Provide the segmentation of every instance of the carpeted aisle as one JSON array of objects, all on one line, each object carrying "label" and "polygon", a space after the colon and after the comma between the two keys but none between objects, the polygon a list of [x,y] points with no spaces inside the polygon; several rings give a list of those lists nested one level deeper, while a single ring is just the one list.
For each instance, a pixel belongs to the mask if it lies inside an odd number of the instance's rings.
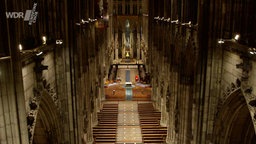
[{"label": "carpeted aisle", "polygon": [[126,70],[126,82],[130,82],[131,81],[130,78],[130,70]]}]

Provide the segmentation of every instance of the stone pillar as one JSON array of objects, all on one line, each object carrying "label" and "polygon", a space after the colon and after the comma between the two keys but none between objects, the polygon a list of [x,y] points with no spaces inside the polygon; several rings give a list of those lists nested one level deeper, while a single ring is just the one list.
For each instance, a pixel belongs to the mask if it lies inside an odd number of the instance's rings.
[{"label": "stone pillar", "polygon": [[141,56],[141,60],[145,63],[144,56],[144,52],[140,49]]},{"label": "stone pillar", "polygon": [[167,139],[167,143],[176,144],[177,144],[177,127],[178,117],[178,113],[176,107],[177,109],[177,96],[178,90],[177,92],[178,84],[178,73],[176,72],[171,72],[170,77],[170,87],[171,91],[170,102],[169,122],[168,131]]},{"label": "stone pillar", "polygon": [[111,62],[112,64],[115,59],[115,51],[114,47],[111,46],[110,48],[111,50],[111,55],[110,53],[111,57]]},{"label": "stone pillar", "polygon": [[100,61],[98,61],[103,63],[102,65],[101,63],[101,70],[100,68],[101,72],[101,79],[100,77],[101,80],[99,84],[101,89],[100,90],[99,96],[101,100],[101,101],[105,100],[104,85],[105,80],[104,79],[105,75],[104,77],[105,73],[104,75],[104,71],[105,61],[104,63],[105,60],[105,54],[104,56],[105,53],[104,48],[102,48],[100,54]]},{"label": "stone pillar", "polygon": [[119,61],[118,60],[119,58],[118,55],[118,51],[119,47],[118,40],[118,33],[115,33],[114,47],[115,51],[115,60]]},{"label": "stone pillar", "polygon": [[0,98],[0,139],[1,143],[9,143],[22,144],[29,143],[28,136],[28,131],[26,115],[25,104],[25,99],[24,95],[22,78],[21,65],[21,61],[19,61],[19,56],[18,52],[14,51],[13,52],[13,58],[9,57],[0,60],[0,81],[1,85],[0,90],[1,91]]},{"label": "stone pillar", "polygon": [[130,34],[130,49],[129,47],[130,53],[130,58],[134,58],[134,48],[133,50],[134,44],[134,39],[132,31]]},{"label": "stone pillar", "polygon": [[118,48],[116,48],[115,51],[115,60],[118,61],[119,60],[118,55]]},{"label": "stone pillar", "polygon": [[163,81],[162,88],[162,103],[161,107],[162,105],[161,112],[161,125],[162,125],[166,126],[167,124],[167,120],[168,114],[166,110],[167,109],[166,107],[167,97],[166,99],[167,93],[167,87],[169,80],[168,81],[169,77],[168,73],[169,73],[167,68],[168,68],[166,63],[164,63],[162,67],[163,67],[163,71],[160,73],[164,74],[162,76]]},{"label": "stone pillar", "polygon": [[[17,113],[18,113],[17,109],[17,105],[16,103],[17,101],[16,96],[14,93],[14,86],[12,73],[13,73],[11,69],[11,63],[10,59],[0,60],[0,65],[1,71],[0,80],[1,86],[0,91],[1,89],[0,100],[1,103],[0,108],[0,129],[1,143],[15,143],[19,144],[23,142],[20,141],[20,137],[18,125],[19,125],[18,120]],[[23,111],[24,113],[24,117],[25,115],[25,111]]]},{"label": "stone pillar", "polygon": [[140,48],[141,50],[140,45],[140,35],[141,34],[137,33],[137,45],[136,43],[137,47],[137,60],[140,60]]},{"label": "stone pillar", "polygon": [[96,97],[97,93],[96,84],[96,80],[98,75],[97,74],[96,62],[96,58],[91,61],[93,61],[92,68],[93,72],[91,76],[93,77],[92,84],[92,93],[91,97],[92,95],[92,100],[93,100],[91,104],[92,104],[93,110],[92,109],[93,116],[92,114],[93,118],[92,116],[93,119],[92,124],[94,127],[97,123],[97,110],[96,106],[97,100],[96,101],[97,95]]},{"label": "stone pillar", "polygon": [[157,94],[158,94],[157,90],[158,88],[157,87],[156,78],[152,78],[152,90],[151,94],[152,92],[151,96],[151,100],[152,98],[154,108],[157,108],[157,103],[158,99]]},{"label": "stone pillar", "polygon": [[161,125],[166,126],[167,125],[166,122],[166,101],[164,97],[162,97],[161,100],[161,122],[160,120]]},{"label": "stone pillar", "polygon": [[125,58],[125,47],[124,49],[125,45],[124,47],[125,35],[125,33],[122,33],[122,42],[121,46],[122,54],[122,58]]},{"label": "stone pillar", "polygon": [[125,14],[125,1],[122,1],[122,14]]},{"label": "stone pillar", "polygon": [[[87,140],[86,144],[88,143],[89,144],[93,144],[93,140],[94,142],[93,137],[93,132],[92,134],[93,129],[92,126],[93,128],[92,121],[92,115],[90,114],[90,118],[88,123],[88,127],[89,129],[87,133]],[[88,112],[90,113],[92,112]]]}]

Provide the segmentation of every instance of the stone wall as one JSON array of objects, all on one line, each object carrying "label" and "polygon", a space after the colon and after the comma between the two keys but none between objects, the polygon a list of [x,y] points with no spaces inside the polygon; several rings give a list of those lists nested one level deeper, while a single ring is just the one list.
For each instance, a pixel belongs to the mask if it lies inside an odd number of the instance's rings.
[{"label": "stone wall", "polygon": [[[26,126],[26,122],[25,119],[21,119],[18,114],[19,113],[25,114],[24,109],[20,109],[17,105],[17,103],[23,103],[24,101],[19,102],[17,98],[14,89],[15,91],[15,82],[13,78],[13,74],[12,63],[10,59],[5,59],[7,60],[0,60],[0,143],[3,144],[18,144],[22,143],[21,138],[24,137],[26,138],[27,134],[27,130],[26,128],[24,132],[22,129],[21,131],[19,126]],[[27,139],[22,142],[27,143]],[[19,119],[20,121],[17,120]]]},{"label": "stone wall", "polygon": [[[216,115],[223,102],[229,97],[231,93],[240,88],[244,84],[242,91],[245,97],[250,97],[247,102],[255,98],[253,89],[254,89],[255,70],[250,71],[250,63],[252,63],[252,69],[255,64],[245,51],[246,48],[242,50],[241,45],[237,45],[236,41],[229,39],[229,43],[219,44],[218,41],[221,38],[234,35],[234,31],[226,32],[225,29],[231,25],[222,24],[228,21],[220,9],[227,7],[230,8],[230,5],[225,5],[227,1],[218,4],[214,2],[198,2],[197,6],[193,7],[190,1],[179,0],[169,1],[150,1],[149,4],[150,9],[149,14],[149,62],[148,67],[151,75],[152,93],[152,99],[156,108],[161,110],[162,114],[161,121],[164,125],[167,116],[168,134],[167,143],[211,143],[214,141],[213,132],[215,125]],[[255,113],[251,107],[251,116],[254,117]],[[169,89],[169,98],[166,94]],[[249,74],[245,71],[249,68]],[[195,15],[193,16],[192,12],[196,12]],[[171,67],[164,67],[169,64]],[[244,80],[249,76],[248,81]],[[234,21],[233,25],[238,25]],[[212,17],[208,16],[212,13]],[[183,12],[179,13],[180,9]],[[167,107],[164,106],[165,102]]]},{"label": "stone wall", "polygon": [[[22,68],[22,72],[25,103],[26,110],[26,114],[28,121],[28,125],[30,141],[31,144],[33,140],[33,136],[35,133],[35,127],[37,123],[37,119],[38,113],[41,107],[39,106],[43,105],[47,105],[46,104],[42,104],[42,101],[43,97],[49,97],[46,102],[49,104],[53,104],[48,106],[48,107],[55,108],[50,111],[51,113],[43,111],[48,109],[45,109],[40,111],[48,115],[52,115],[52,113],[55,113],[57,120],[60,113],[59,110],[59,102],[58,97],[56,91],[56,83],[55,62],[54,55],[53,51],[49,51],[51,52],[43,53],[42,55],[36,56],[38,55],[33,55],[24,61],[24,64]],[[44,123],[48,123],[53,124],[55,128],[59,127],[52,122],[50,122],[50,119],[44,117],[42,118],[44,122]],[[41,71],[36,70],[39,64],[40,66],[42,63],[42,66],[47,66],[47,68]],[[36,62],[39,57],[43,58],[42,61]],[[40,77],[40,79],[37,78]],[[57,116],[56,114],[57,111]]]},{"label": "stone wall", "polygon": [[[37,87],[38,83],[36,79],[36,74],[34,70],[35,66],[35,64],[36,63],[32,62],[22,67],[22,72],[25,97],[25,101],[26,109],[27,113],[28,113],[30,109],[29,107],[29,103],[32,99],[34,96],[33,90]],[[50,85],[54,92],[55,90],[55,70],[53,52],[50,52],[43,56],[44,58],[44,59],[41,63],[46,66],[48,66],[48,68],[47,70],[43,70],[43,76],[42,74],[43,80],[44,78],[49,85],[50,83]]]},{"label": "stone wall", "polygon": [[36,78],[34,70],[35,64],[36,63],[31,63],[27,65],[22,67],[22,74],[23,78],[24,92],[25,100],[26,112],[28,113],[30,111],[29,104],[30,100],[34,97],[33,89],[35,88],[36,84]]},{"label": "stone wall", "polygon": [[56,81],[55,74],[56,76],[55,69],[55,65],[54,54],[53,52],[49,52],[51,53],[47,53],[44,57],[44,60],[42,62],[43,65],[48,66],[48,69],[43,71],[43,78],[45,78],[47,82],[51,85],[52,88],[55,89],[55,84],[56,86],[55,79]]},{"label": "stone wall", "polygon": [[238,54],[233,53],[229,51],[224,51],[222,71],[221,82],[221,88],[222,98],[223,98],[227,95],[232,91],[231,89],[232,83],[236,85],[237,80],[241,81],[242,74],[242,70],[236,67],[236,65],[242,63],[243,61]]},{"label": "stone wall", "polygon": [[252,63],[252,69],[249,73],[250,76],[248,82],[249,85],[252,86],[252,94],[256,99],[256,62],[254,61],[250,62]]}]

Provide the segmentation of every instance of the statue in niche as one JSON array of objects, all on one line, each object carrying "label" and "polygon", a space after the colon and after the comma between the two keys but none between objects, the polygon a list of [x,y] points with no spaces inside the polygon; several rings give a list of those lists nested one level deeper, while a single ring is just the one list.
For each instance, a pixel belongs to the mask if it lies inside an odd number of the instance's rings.
[{"label": "statue in niche", "polygon": [[160,88],[162,88],[160,90],[161,98],[163,98],[164,92],[163,93],[164,89],[164,82],[162,80],[160,86],[161,84]]},{"label": "statue in niche", "polygon": [[240,87],[241,85],[241,81],[238,79],[236,79],[236,87]]},{"label": "statue in niche", "polygon": [[92,95],[91,97],[91,101],[90,99],[91,105],[91,112],[95,111],[94,110],[94,99]]},{"label": "statue in niche", "polygon": [[158,81],[158,77],[156,77],[156,81],[155,82],[157,88],[159,84]]},{"label": "statue in niche", "polygon": [[175,128],[175,132],[178,133],[179,131],[179,118],[178,120],[179,114],[179,109],[177,105],[176,106],[174,113],[175,121],[174,120]]},{"label": "statue in niche", "polygon": [[95,86],[96,98],[98,98],[99,92],[99,82],[97,80],[95,83]]},{"label": "statue in niche", "polygon": [[169,88],[168,86],[166,97],[166,111],[169,112],[170,110],[170,98],[171,94],[170,93]]},{"label": "statue in niche", "polygon": [[84,128],[83,129],[84,133],[87,133],[88,121],[87,113],[84,109],[84,116],[83,120],[84,124]]},{"label": "statue in niche", "polygon": [[126,20],[126,25],[125,38],[125,44],[126,48],[130,48],[131,44],[130,46],[130,25],[129,20]]},{"label": "statue in niche", "polygon": [[91,112],[95,111],[94,110],[94,95],[92,86],[91,85],[91,89],[89,97],[90,97],[90,102],[89,100]]}]

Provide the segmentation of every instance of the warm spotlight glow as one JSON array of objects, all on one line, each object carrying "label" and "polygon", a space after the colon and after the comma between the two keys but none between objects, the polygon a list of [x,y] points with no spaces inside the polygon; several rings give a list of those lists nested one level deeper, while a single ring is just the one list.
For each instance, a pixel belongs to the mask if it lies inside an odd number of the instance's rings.
[{"label": "warm spotlight glow", "polygon": [[108,21],[109,21],[109,15],[108,14],[103,16],[103,20]]},{"label": "warm spotlight glow", "polygon": [[142,15],[147,17],[148,15],[149,14],[144,14]]},{"label": "warm spotlight glow", "polygon": [[44,53],[42,51],[38,53],[35,55],[39,56]]},{"label": "warm spotlight glow", "polygon": [[22,51],[23,49],[21,44],[19,44],[19,50]]},{"label": "warm spotlight glow", "polygon": [[42,40],[43,44],[46,44],[46,39],[47,41],[46,36],[42,36]]},{"label": "warm spotlight glow", "polygon": [[218,41],[219,44],[223,44],[224,42],[225,41],[221,39],[219,40]]},{"label": "warm spotlight glow", "polygon": [[156,20],[159,20],[161,18],[158,16],[153,18]]},{"label": "warm spotlight glow", "polygon": [[170,22],[170,18],[167,18],[166,21],[169,22]]},{"label": "warm spotlight glow", "polygon": [[56,40],[56,44],[60,45],[64,42],[60,39],[58,40]]},{"label": "warm spotlight glow", "polygon": [[171,23],[176,23],[176,24],[180,21],[178,19],[176,20],[171,21]]},{"label": "warm spotlight glow", "polygon": [[129,52],[126,52],[126,57],[129,58],[130,57]]},{"label": "warm spotlight glow", "polygon": [[234,38],[235,40],[239,40],[240,36],[239,34],[236,34]]},{"label": "warm spotlight glow", "polygon": [[[81,22],[82,24],[89,23],[89,21],[82,19],[81,18]],[[90,18],[89,17],[89,19],[90,19]]]},{"label": "warm spotlight glow", "polygon": [[256,53],[256,48],[249,48],[248,51],[251,55],[255,55]]},{"label": "warm spotlight glow", "polygon": [[191,21],[187,22],[189,23],[183,23],[180,25],[187,25],[191,26]]}]

